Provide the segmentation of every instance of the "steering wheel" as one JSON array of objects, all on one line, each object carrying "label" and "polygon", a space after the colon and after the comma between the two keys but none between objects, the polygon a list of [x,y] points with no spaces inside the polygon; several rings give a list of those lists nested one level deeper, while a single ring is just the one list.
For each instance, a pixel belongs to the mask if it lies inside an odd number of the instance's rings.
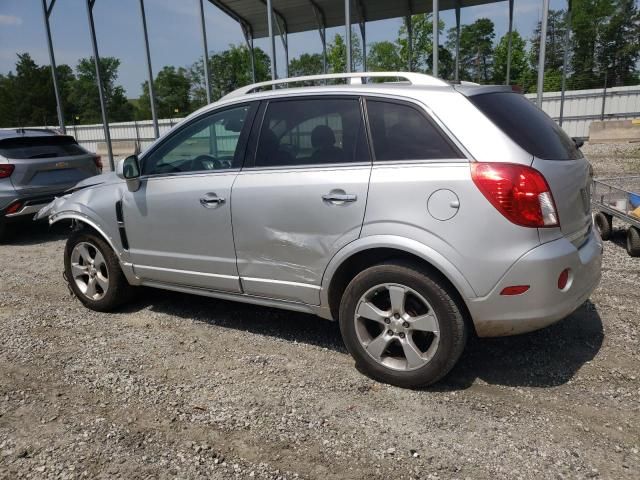
[{"label": "steering wheel", "polygon": [[[207,170],[218,169],[222,169],[226,168],[224,162],[210,155],[203,154],[196,157],[191,161],[190,168],[191,171]],[[210,165],[214,165],[212,169]]]}]

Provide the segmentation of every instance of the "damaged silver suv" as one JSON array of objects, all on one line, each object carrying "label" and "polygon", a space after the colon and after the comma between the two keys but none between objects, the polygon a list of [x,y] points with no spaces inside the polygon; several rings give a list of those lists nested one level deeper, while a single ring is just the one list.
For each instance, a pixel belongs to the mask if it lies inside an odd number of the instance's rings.
[{"label": "damaged silver suv", "polygon": [[[377,380],[405,387],[427,386],[447,374],[461,355],[468,335],[501,336],[536,330],[566,317],[587,299],[600,280],[602,242],[592,223],[589,198],[591,168],[575,144],[548,116],[519,94],[506,87],[449,84],[427,75],[394,72],[340,74],[280,80],[247,86],[192,114],[140,155],[120,161],[115,172],[86,180],[39,212],[52,223],[71,219],[75,225],[64,255],[66,277],[78,298],[89,308],[108,312],[128,300],[134,286],[147,286],[310,313],[339,322],[345,344],[361,370]],[[362,81],[374,77],[393,79],[392,83]],[[302,82],[301,88],[273,88]]]}]

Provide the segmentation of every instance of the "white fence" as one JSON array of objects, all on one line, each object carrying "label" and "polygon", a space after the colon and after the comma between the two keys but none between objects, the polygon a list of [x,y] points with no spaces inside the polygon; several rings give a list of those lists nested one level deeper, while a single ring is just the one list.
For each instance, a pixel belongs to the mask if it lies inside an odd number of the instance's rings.
[{"label": "white fence", "polygon": [[[589,90],[574,90],[565,92],[565,97],[562,128],[571,136],[587,138],[589,134],[589,126],[591,121],[602,119],[603,89],[593,89]],[[640,118],[640,85],[635,86],[615,87],[607,89],[605,100],[604,120],[616,120]],[[561,92],[545,92],[543,96],[542,107],[545,112],[555,120],[559,122]],[[535,102],[536,94],[528,94],[525,96]]]},{"label": "white fence", "polygon": [[[602,112],[603,96],[603,89],[566,91],[565,95],[563,128],[570,136],[587,138],[589,134],[589,124],[594,120],[600,120]],[[604,119],[621,119],[640,118],[640,85],[633,86],[608,88],[606,94]],[[153,123],[149,121],[110,123],[110,132],[112,140],[120,140],[137,141],[142,151],[154,141]],[[91,151],[96,151],[98,142],[104,141],[104,134],[102,123],[93,125],[68,126],[67,131],[75,136],[79,143]],[[560,107],[560,92],[545,92],[543,96],[542,109],[555,120],[559,121]],[[181,120],[181,118],[159,120],[159,127],[161,135]],[[536,94],[528,94],[525,96],[535,102]]]}]

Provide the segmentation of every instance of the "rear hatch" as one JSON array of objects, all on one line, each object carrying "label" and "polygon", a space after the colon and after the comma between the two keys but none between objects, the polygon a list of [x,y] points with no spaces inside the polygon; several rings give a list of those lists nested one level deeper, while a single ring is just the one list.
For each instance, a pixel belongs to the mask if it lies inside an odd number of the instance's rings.
[{"label": "rear hatch", "polygon": [[49,135],[35,136],[31,135],[19,137],[0,139],[0,155],[6,158],[8,163],[14,166],[14,170],[10,178],[15,190],[22,194],[29,194],[56,193],[66,190],[85,178],[98,174],[100,170],[97,165],[99,158],[83,149],[72,137],[63,135]]},{"label": "rear hatch", "polygon": [[562,234],[578,247],[587,239],[592,223],[590,204],[591,167],[574,142],[553,120],[522,95],[509,91],[498,91],[477,89],[468,97],[484,114],[517,144],[534,157],[531,166],[543,174],[548,183],[555,202]]}]

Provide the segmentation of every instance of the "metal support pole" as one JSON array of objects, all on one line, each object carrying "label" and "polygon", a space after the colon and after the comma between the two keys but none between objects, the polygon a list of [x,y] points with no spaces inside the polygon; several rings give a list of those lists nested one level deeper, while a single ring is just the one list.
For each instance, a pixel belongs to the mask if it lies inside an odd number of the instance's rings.
[{"label": "metal support pole", "polygon": [[200,8],[201,26],[203,46],[203,59],[204,69],[205,85],[207,102],[208,104],[212,102],[211,95],[210,80],[209,63],[208,50],[206,32],[206,28],[204,11],[203,0],[199,0]]},{"label": "metal support pole", "polygon": [[604,79],[604,83],[603,94],[601,112],[600,120],[603,121],[605,116],[606,99],[607,91],[608,70],[609,66],[607,66],[609,65],[605,66]]},{"label": "metal support pole", "polygon": [[455,12],[456,24],[456,33],[455,56],[455,72],[454,81],[459,83],[460,58],[460,33],[461,29],[460,25],[461,21],[461,9],[460,0],[456,0]]},{"label": "metal support pole", "polygon": [[250,35],[249,40],[249,45],[250,62],[251,68],[252,82],[255,83],[256,81],[256,74],[255,57],[254,42],[253,35]]},{"label": "metal support pole", "polygon": [[327,61],[326,38],[326,31],[325,24],[326,26],[325,16],[321,8],[313,1],[311,1],[311,6],[312,6],[318,27],[318,32],[321,40],[322,46],[323,74],[327,74]]},{"label": "metal support pole", "polygon": [[56,102],[57,113],[59,125],[62,132],[66,134],[66,129],[65,125],[61,99],[59,90],[54,52],[52,43],[52,39],[49,19],[56,0],[52,0],[48,8],[47,6],[46,0],[42,0],[42,4],[44,19],[50,62],[53,85]]},{"label": "metal support pole", "polygon": [[434,77],[438,77],[438,59],[439,37],[439,0],[433,0],[433,10],[432,14],[433,18],[433,40],[432,44],[433,54],[433,62],[432,73]]},{"label": "metal support pole", "polygon": [[102,79],[100,62],[93,15],[93,8],[96,0],[86,0],[87,11],[94,59],[101,110],[105,138],[111,170],[114,171],[115,167],[110,134],[108,120],[107,110]]},{"label": "metal support pole", "polygon": [[348,73],[352,71],[352,57],[351,34],[351,9],[350,0],[345,0],[345,32],[346,40],[345,38],[346,46],[346,72]]},{"label": "metal support pole", "polygon": [[514,0],[509,0],[508,9],[509,9],[508,16],[508,42],[507,59],[506,74],[505,85],[510,85],[510,79],[512,56],[512,40],[513,24],[513,20]]},{"label": "metal support pole", "polygon": [[546,56],[546,39],[548,22],[549,4],[549,0],[543,0],[543,6],[541,26],[541,33],[539,57],[537,87],[537,106],[542,109],[542,104],[544,84],[545,54]]},{"label": "metal support pole", "polygon": [[141,14],[144,38],[148,73],[148,83],[150,99],[150,104],[154,130],[154,135],[156,139],[159,137],[159,129],[156,108],[156,101],[154,88],[154,84],[148,36],[144,4],[144,0],[139,0]]},{"label": "metal support pole", "polygon": [[273,28],[273,15],[272,0],[267,0],[267,11],[268,27],[268,31],[270,42],[270,49],[271,71],[271,75],[273,81],[277,78],[276,67],[275,44],[275,40]]},{"label": "metal support pole", "polygon": [[364,72],[368,71],[367,70],[367,58],[366,35],[366,23],[365,21],[361,21],[359,25],[360,26],[360,30],[362,41],[362,67]]},{"label": "metal support pole", "polygon": [[566,85],[566,79],[568,63],[568,58],[570,42],[571,22],[571,17],[572,1],[568,0],[568,6],[566,14],[566,27],[564,43],[563,62],[562,74],[560,107],[559,118],[559,125],[562,126],[563,122]]},{"label": "metal support pole", "polygon": [[408,14],[405,18],[405,24],[407,31],[407,68],[409,72],[413,71],[412,57],[413,47],[413,41],[412,20],[412,16]]}]

